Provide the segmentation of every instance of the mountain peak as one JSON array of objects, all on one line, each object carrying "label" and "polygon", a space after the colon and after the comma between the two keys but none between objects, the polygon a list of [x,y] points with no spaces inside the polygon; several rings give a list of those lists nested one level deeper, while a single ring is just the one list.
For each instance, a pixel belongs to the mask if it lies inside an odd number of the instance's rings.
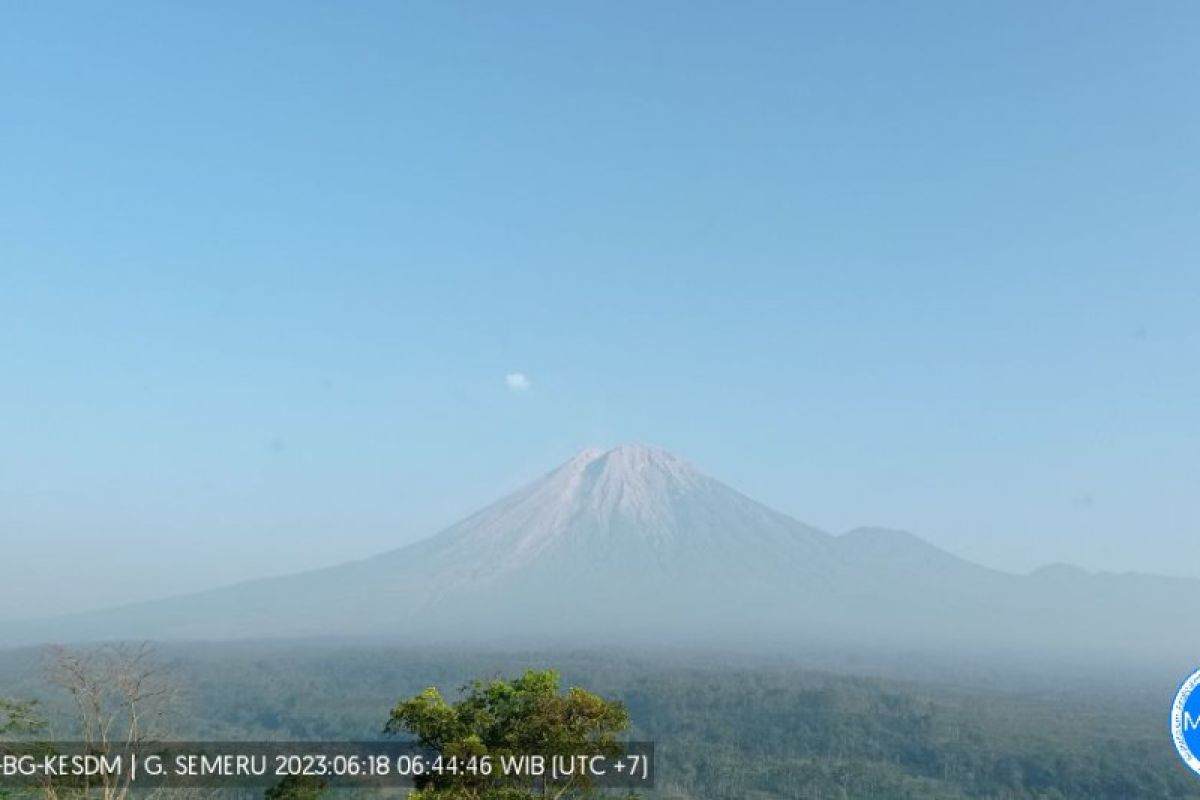
[{"label": "mountain peak", "polygon": [[766,539],[791,551],[799,540],[811,541],[826,536],[758,504],[700,472],[683,459],[663,449],[639,444],[627,444],[607,449],[592,448],[581,451],[548,474],[454,526],[428,544],[432,547],[446,546],[447,561],[479,563],[472,575],[496,574],[522,568],[551,553],[570,553],[593,564],[621,561],[641,552],[641,557],[694,560],[726,565],[732,559],[751,560]]},{"label": "mountain peak", "polygon": [[583,450],[551,473],[549,477],[556,475],[569,481],[573,490],[587,495],[602,505],[610,505],[605,500],[623,499],[626,503],[641,495],[644,501],[649,496],[686,490],[702,483],[706,479],[690,463],[666,450],[640,444],[626,444],[608,449],[590,448]]},{"label": "mountain peak", "polygon": [[685,460],[664,449],[634,443],[622,445],[607,450],[591,449],[581,452],[573,461],[582,463],[583,467],[593,474],[604,473],[614,479],[637,482],[649,473],[657,472],[667,474],[679,479],[699,477],[699,473]]},{"label": "mountain peak", "polygon": [[1020,647],[1044,659],[1051,648],[1076,648],[1076,652],[1157,653],[1177,662],[1190,658],[1171,610],[1186,607],[1198,583],[1133,576],[1092,576],[1068,567],[1048,567],[1029,577],[996,572],[964,561],[909,534],[881,529],[859,529],[835,538],[752,500],[662,449],[635,444],[582,451],[556,469],[430,538],[362,561],[64,621],[49,628],[44,620],[17,629],[18,643],[56,639],[227,638],[245,636],[401,636],[446,644],[495,643],[503,635],[574,645],[727,643],[812,650],[841,641],[874,653],[895,645],[905,654],[926,646],[931,654],[968,647],[993,660],[998,646]]},{"label": "mountain peak", "polygon": [[600,460],[629,464],[686,465],[684,460],[665,449],[638,443],[628,443],[609,448],[591,447],[581,450],[567,463],[581,463],[586,464]]},{"label": "mountain peak", "polygon": [[572,507],[568,517],[582,511],[608,518],[614,515],[629,516],[644,522],[661,521],[672,498],[696,489],[708,480],[683,459],[663,449],[639,444],[627,444],[608,449],[592,448],[583,450],[548,476],[554,504],[566,504]]}]

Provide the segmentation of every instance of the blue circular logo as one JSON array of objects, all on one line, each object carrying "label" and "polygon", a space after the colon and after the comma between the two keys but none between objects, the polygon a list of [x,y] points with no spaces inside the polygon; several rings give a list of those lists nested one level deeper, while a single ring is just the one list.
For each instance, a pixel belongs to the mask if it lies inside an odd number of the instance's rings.
[{"label": "blue circular logo", "polygon": [[1177,693],[1171,710],[1171,733],[1176,748],[1180,756],[1187,766],[1200,775],[1200,690],[1200,670],[1196,670],[1184,681]]}]

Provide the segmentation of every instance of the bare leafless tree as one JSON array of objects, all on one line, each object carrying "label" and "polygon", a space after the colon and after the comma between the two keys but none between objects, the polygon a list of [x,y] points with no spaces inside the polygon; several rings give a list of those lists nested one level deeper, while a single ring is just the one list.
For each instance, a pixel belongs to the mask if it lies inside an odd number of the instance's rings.
[{"label": "bare leafless tree", "polygon": [[[50,682],[68,693],[73,702],[74,716],[70,738],[79,742],[87,753],[128,756],[138,747],[160,741],[167,735],[170,719],[178,700],[178,689],[160,663],[154,647],[148,643],[114,643],[85,648],[52,647],[47,652],[47,669]],[[43,787],[47,800],[59,800],[66,794],[110,800],[126,800],[131,790],[130,775],[101,774],[84,786],[58,787],[49,782]]]}]

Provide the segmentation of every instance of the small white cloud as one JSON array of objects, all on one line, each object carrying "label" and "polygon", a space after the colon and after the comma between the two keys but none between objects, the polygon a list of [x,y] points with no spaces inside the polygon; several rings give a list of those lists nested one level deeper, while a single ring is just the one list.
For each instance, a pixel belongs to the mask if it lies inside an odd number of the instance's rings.
[{"label": "small white cloud", "polygon": [[531,388],[531,384],[527,376],[521,372],[513,372],[505,375],[505,383],[509,390],[515,392],[522,392],[527,391]]}]

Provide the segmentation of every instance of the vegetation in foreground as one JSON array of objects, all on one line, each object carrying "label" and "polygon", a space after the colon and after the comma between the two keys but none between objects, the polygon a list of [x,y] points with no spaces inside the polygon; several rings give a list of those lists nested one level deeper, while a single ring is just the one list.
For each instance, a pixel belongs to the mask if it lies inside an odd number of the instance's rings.
[{"label": "vegetation in foreground", "polygon": [[[658,661],[579,653],[487,654],[434,654],[383,647],[239,646],[163,650],[162,654],[179,683],[183,702],[175,721],[177,735],[198,739],[374,738],[390,722],[420,736],[448,712],[458,720],[461,710],[485,708],[522,679],[470,682],[479,675],[510,676],[547,663],[560,665],[567,683],[619,700],[630,721],[627,739],[656,741],[657,785],[644,797],[675,800],[1112,800],[1200,798],[1200,781],[1175,759],[1160,708],[1133,695],[1041,694],[969,690],[759,666],[700,668]],[[0,657],[0,694],[39,698],[41,712],[52,717],[62,709],[54,692],[43,692],[28,675],[29,656],[9,654]],[[450,739],[502,735],[469,719]]]}]

